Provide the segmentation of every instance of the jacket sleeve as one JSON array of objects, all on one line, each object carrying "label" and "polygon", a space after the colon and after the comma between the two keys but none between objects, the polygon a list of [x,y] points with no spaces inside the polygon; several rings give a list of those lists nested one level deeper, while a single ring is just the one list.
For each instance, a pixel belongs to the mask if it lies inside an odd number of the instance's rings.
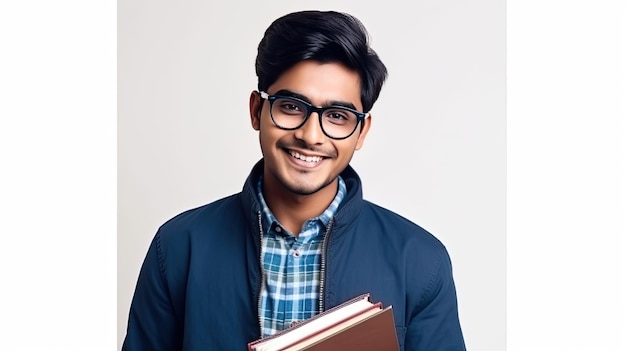
[{"label": "jacket sleeve", "polygon": [[181,346],[181,332],[175,311],[170,298],[163,268],[164,264],[160,244],[160,236],[158,232],[150,246],[141,268],[131,305],[130,310],[126,336],[121,351],[150,350],[179,350]]},{"label": "jacket sleeve", "polygon": [[433,257],[432,268],[432,274],[416,306],[412,312],[407,328],[405,351],[453,351],[466,350],[458,316],[457,300],[450,259],[446,250],[442,244],[437,256]]}]

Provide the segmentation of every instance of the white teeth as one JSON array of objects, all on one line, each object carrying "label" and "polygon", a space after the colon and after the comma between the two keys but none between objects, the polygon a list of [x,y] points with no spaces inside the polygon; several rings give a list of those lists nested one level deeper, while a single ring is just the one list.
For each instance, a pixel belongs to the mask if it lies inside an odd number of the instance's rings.
[{"label": "white teeth", "polygon": [[319,162],[324,158],[317,156],[306,156],[302,155],[297,152],[289,150],[290,155],[295,158],[311,163],[315,162]]}]

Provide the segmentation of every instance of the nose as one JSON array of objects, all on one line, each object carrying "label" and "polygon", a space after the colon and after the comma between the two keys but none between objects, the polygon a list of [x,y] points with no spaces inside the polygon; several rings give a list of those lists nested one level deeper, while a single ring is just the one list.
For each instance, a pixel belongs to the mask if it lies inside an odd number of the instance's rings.
[{"label": "nose", "polygon": [[324,142],[326,137],[321,128],[319,116],[318,112],[312,112],[311,114],[304,124],[300,128],[295,131],[295,137],[303,141],[308,145],[312,145],[321,144]]}]

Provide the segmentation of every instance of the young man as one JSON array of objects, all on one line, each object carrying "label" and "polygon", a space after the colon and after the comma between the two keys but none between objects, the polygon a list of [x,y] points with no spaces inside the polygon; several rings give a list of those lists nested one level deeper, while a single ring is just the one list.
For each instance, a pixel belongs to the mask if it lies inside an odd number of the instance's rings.
[{"label": "young man", "polygon": [[363,293],[370,293],[373,300],[393,306],[398,341],[402,350],[465,350],[458,318],[456,296],[449,256],[444,246],[428,232],[404,218],[364,200],[359,177],[349,165],[353,153],[361,147],[369,131],[372,117],[368,113],[377,99],[387,74],[386,68],[368,44],[366,31],[360,22],[350,15],[333,12],[306,11],[289,14],[271,24],[259,45],[256,63],[259,90],[251,92],[249,104],[252,127],[258,131],[263,157],[254,167],[241,192],[174,217],[158,230],[142,266],[131,307],[123,350],[245,350],[249,341],[273,334]]}]

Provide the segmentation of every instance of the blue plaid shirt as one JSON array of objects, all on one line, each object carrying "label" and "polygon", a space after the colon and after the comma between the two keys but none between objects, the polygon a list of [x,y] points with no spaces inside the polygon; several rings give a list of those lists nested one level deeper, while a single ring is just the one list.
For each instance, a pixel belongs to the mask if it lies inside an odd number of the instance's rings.
[{"label": "blue plaid shirt", "polygon": [[265,278],[261,291],[259,314],[262,336],[267,336],[289,327],[295,322],[308,319],[318,313],[318,306],[320,279],[320,266],[322,251],[322,242],[327,228],[346,192],[345,182],[338,176],[339,183],[337,193],[331,204],[320,216],[307,220],[304,224],[302,230],[297,237],[288,232],[276,219],[265,202],[262,192],[262,176],[257,187],[258,198],[263,208],[262,225],[264,229],[262,239],[261,256]]}]

